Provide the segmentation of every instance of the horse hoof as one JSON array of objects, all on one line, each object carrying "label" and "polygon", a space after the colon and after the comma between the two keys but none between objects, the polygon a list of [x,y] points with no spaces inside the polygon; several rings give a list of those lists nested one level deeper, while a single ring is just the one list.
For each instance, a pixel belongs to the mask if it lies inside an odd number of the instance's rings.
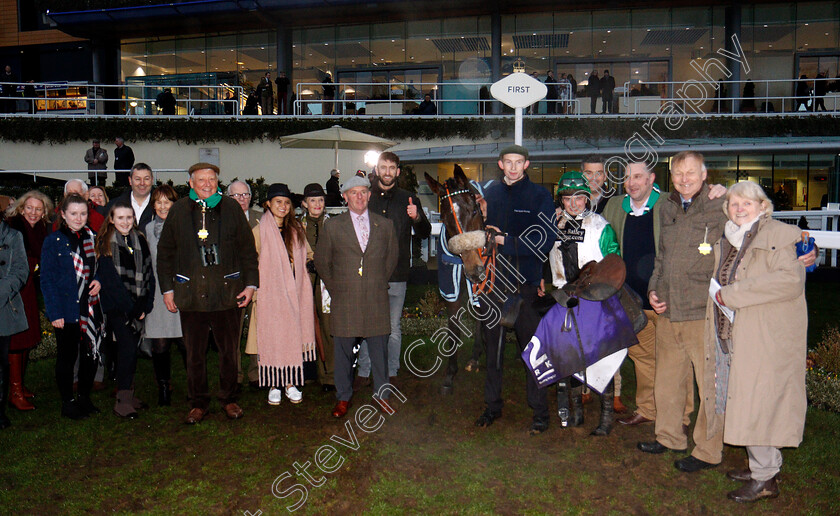
[{"label": "horse hoof", "polygon": [[441,386],[441,394],[446,395],[451,395],[454,393],[454,389],[453,385],[450,384],[448,385],[445,384]]}]

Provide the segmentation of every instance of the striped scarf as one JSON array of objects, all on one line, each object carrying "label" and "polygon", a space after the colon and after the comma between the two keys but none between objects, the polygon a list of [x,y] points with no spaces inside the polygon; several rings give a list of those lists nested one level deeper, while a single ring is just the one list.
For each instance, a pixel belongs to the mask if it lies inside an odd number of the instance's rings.
[{"label": "striped scarf", "polygon": [[71,244],[71,254],[77,285],[77,298],[80,303],[80,331],[83,339],[88,345],[94,359],[98,360],[101,341],[104,330],[104,318],[99,301],[99,295],[93,296],[89,295],[89,289],[96,272],[96,263],[94,246],[95,236],[92,230],[86,226],[78,232],[74,232],[65,226],[63,229]]}]

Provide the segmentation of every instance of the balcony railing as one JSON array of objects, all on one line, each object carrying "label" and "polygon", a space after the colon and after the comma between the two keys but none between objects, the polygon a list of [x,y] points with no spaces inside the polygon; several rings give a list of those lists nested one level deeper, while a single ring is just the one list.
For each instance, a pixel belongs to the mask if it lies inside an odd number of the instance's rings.
[{"label": "balcony railing", "polygon": [[[69,115],[80,117],[124,116],[131,117],[167,116],[198,118],[222,118],[249,119],[275,113],[262,113],[259,100],[252,92],[249,99],[242,86],[222,85],[165,85],[143,84],[98,85],[83,83],[0,83],[0,116],[32,117]],[[628,81],[614,90],[611,112],[604,114],[601,96],[595,99],[594,116],[623,117],[653,116],[662,109],[677,106],[690,117],[751,115],[802,116],[824,113],[840,114],[840,78],[825,79],[755,80],[752,96],[743,94],[747,81],[693,82],[650,82]],[[453,82],[427,83],[328,83],[312,82],[298,83],[287,101],[292,114],[279,116],[312,117],[410,117],[415,116],[471,118],[493,115],[495,100],[489,97],[490,82]],[[558,99],[544,99],[525,111],[526,116],[589,116],[593,105],[590,97],[579,95],[586,91],[585,80],[573,93],[568,82],[557,82]],[[165,114],[160,95],[168,87],[174,99],[174,113]],[[429,94],[434,110],[420,112],[420,107],[425,93]],[[324,86],[336,88],[334,97],[326,97],[323,92]],[[814,92],[832,89],[819,96]],[[275,97],[273,106],[279,105]]]}]

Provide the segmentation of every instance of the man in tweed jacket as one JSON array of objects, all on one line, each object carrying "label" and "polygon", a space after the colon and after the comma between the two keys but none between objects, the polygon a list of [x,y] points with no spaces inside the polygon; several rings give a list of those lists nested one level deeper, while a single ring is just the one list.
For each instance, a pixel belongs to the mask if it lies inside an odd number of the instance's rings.
[{"label": "man in tweed jacket", "polygon": [[[335,383],[338,402],[332,414],[335,418],[343,417],[349,408],[352,395],[354,357],[362,340],[368,341],[375,392],[388,382],[387,358],[387,343],[391,329],[389,311],[388,282],[396,267],[399,254],[396,234],[392,221],[367,210],[370,197],[370,183],[365,177],[355,176],[343,185],[342,193],[348,205],[349,211],[326,221],[314,258],[317,271],[331,295],[331,317],[335,354]],[[378,402],[390,413],[387,397]]]}]

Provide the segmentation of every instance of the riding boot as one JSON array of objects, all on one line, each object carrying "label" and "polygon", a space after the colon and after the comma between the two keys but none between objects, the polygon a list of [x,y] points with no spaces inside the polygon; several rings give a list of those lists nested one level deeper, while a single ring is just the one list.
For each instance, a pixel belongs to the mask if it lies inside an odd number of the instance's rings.
[{"label": "riding boot", "polygon": [[8,427],[12,424],[6,415],[6,407],[8,392],[8,368],[0,360],[0,430]]},{"label": "riding boot", "polygon": [[612,428],[614,413],[614,396],[615,398],[614,380],[611,380],[604,391],[601,395],[601,409],[599,426],[589,435],[598,436],[605,436],[609,434]]},{"label": "riding boot", "polygon": [[30,411],[35,409],[35,406],[30,403],[24,396],[22,388],[22,376],[23,354],[19,353],[11,353],[9,356],[9,382],[10,388],[9,401],[11,405],[21,411]]},{"label": "riding boot", "polygon": [[558,415],[560,419],[562,428],[569,426],[570,414],[569,402],[570,402],[568,379],[563,379],[557,383],[557,399]]},{"label": "riding boot", "polygon": [[584,422],[584,417],[582,397],[582,393],[583,385],[579,385],[570,387],[571,413],[568,426],[573,427],[581,426]]}]

